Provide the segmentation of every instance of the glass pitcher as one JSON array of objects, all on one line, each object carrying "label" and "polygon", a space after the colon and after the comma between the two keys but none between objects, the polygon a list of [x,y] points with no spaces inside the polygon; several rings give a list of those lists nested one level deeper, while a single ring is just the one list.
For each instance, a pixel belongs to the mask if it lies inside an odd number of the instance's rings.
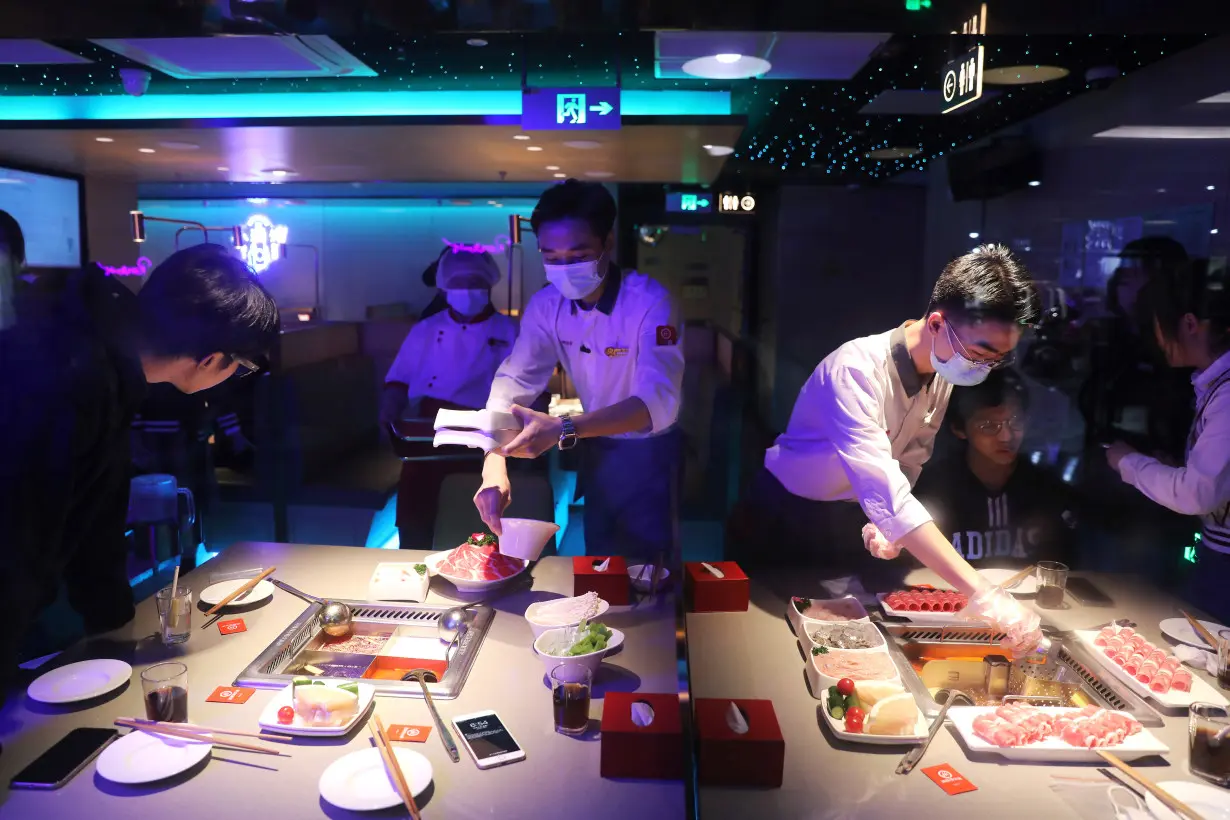
[{"label": "glass pitcher", "polygon": [[178,527],[180,523],[178,497],[183,494],[187,503],[188,516],[187,525],[192,526],[196,519],[194,498],[192,492],[187,488],[178,488],[175,476],[167,474],[151,474],[134,477],[131,482],[128,522],[152,524],[169,523]]}]

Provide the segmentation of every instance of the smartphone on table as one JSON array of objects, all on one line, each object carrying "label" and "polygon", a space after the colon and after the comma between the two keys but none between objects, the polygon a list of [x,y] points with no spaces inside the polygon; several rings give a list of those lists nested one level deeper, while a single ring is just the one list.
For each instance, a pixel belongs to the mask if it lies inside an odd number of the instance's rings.
[{"label": "smartphone on table", "polygon": [[495,711],[491,710],[455,717],[453,722],[464,744],[479,769],[487,769],[526,759],[525,752],[519,746]]},{"label": "smartphone on table", "polygon": [[52,747],[15,776],[9,786],[14,789],[35,789],[52,790],[60,788],[70,780],[119,736],[118,730],[101,728],[79,728],[71,731]]},{"label": "smartphone on table", "polygon": [[1105,607],[1112,606],[1114,602],[1108,595],[1086,578],[1078,577],[1069,577],[1066,584],[1066,591],[1079,603],[1086,606]]}]

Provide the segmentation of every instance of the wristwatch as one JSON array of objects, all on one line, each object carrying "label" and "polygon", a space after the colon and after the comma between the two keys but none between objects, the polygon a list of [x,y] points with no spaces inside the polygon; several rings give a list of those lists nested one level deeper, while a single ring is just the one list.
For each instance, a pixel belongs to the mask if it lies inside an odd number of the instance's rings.
[{"label": "wristwatch", "polygon": [[568,414],[565,414],[560,417],[562,428],[558,444],[558,448],[562,451],[573,449],[578,441],[577,431],[573,422]]}]

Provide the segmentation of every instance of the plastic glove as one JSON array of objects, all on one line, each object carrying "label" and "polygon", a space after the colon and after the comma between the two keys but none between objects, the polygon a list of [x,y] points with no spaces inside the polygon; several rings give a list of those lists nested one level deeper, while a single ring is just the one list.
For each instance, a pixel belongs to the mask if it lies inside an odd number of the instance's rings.
[{"label": "plastic glove", "polygon": [[868,523],[862,529],[863,542],[867,550],[874,556],[881,559],[894,559],[901,553],[901,547],[887,540],[874,524]]},{"label": "plastic glove", "polygon": [[1021,656],[1034,649],[1042,639],[1039,615],[1023,605],[999,586],[987,585],[973,595],[962,612],[965,617],[990,622],[1006,635],[1000,644],[1015,656]]}]

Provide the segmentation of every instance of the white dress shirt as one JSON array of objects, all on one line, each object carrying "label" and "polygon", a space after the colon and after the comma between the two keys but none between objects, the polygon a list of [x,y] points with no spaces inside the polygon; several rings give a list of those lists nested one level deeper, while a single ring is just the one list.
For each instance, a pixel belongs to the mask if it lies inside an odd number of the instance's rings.
[{"label": "white dress shirt", "polygon": [[445,310],[420,321],[412,327],[386,377],[386,382],[407,384],[409,399],[426,397],[470,408],[483,408],[491,383],[499,366],[511,352],[517,338],[517,322],[509,317],[495,312],[478,322],[466,323],[456,320],[451,310]]},{"label": "white dress shirt", "polygon": [[889,541],[895,541],[932,518],[911,491],[930,455],[951,394],[951,384],[937,375],[925,378],[918,374],[905,346],[904,325],[891,331],[847,342],[823,360],[801,390],[786,431],[766,453],[765,466],[791,494],[818,501],[858,501],[869,519]]},{"label": "white dress shirt", "polygon": [[1201,517],[1203,531],[1202,542],[1211,549],[1230,554],[1230,527],[1227,520],[1230,509],[1230,353],[1226,353],[1192,378],[1195,391],[1197,413],[1188,440],[1185,464],[1180,467],[1172,467],[1141,453],[1130,454],[1121,459],[1119,469],[1121,477],[1154,501],[1178,513]]},{"label": "white dress shirt", "polygon": [[684,361],[680,321],[668,291],[652,278],[610,266],[605,289],[597,304],[589,311],[563,296],[551,285],[532,296],[522,317],[521,332],[512,352],[496,373],[486,408],[505,412],[513,404],[527,406],[544,390],[557,362],[561,363],[576,386],[583,408],[588,412],[605,408],[631,397],[639,398],[647,407],[652,421],[652,429],[622,434],[613,438],[645,438],[665,432],[674,425],[679,411]]}]

